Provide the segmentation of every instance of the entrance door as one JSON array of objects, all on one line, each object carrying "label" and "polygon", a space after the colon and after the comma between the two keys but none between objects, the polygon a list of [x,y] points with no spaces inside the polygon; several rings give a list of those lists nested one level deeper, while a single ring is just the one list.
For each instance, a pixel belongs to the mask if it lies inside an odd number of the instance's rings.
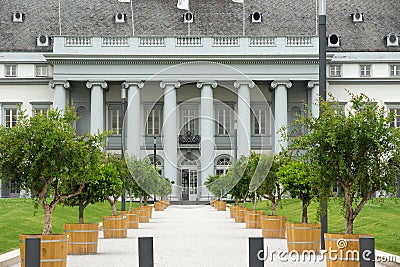
[{"label": "entrance door", "polygon": [[189,199],[191,201],[196,201],[197,197],[198,183],[197,170],[191,170],[189,171],[190,175],[190,182]]},{"label": "entrance door", "polygon": [[188,169],[184,169],[181,171],[182,185],[182,200],[189,200],[189,171]]},{"label": "entrance door", "polygon": [[181,170],[182,190],[182,200],[185,200],[194,201],[197,199],[198,187],[198,179],[197,170],[195,169],[183,169]]}]

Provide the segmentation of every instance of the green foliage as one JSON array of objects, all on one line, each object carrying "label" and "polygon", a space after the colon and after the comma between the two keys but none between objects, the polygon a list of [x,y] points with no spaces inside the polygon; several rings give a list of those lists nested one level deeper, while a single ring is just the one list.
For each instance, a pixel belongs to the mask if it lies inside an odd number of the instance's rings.
[{"label": "green foliage", "polygon": [[272,162],[268,172],[265,178],[257,190],[257,194],[270,201],[271,203],[271,211],[270,215],[276,215],[276,206],[280,203],[284,190],[281,186],[278,178],[276,174],[280,165],[281,165],[285,158],[280,155],[274,155],[272,158]]},{"label": "green foliage", "polygon": [[[126,156],[126,163],[129,171],[131,175],[130,178],[132,183],[136,183],[138,187],[134,190],[140,198],[146,198],[150,195],[156,194],[160,192],[160,186],[167,185],[162,182],[162,178],[155,167],[148,159],[144,160],[137,159],[136,157],[132,157]],[[168,191],[170,189],[166,188],[164,189]]]},{"label": "green foliage", "polygon": [[307,208],[310,204],[311,200],[317,196],[317,194],[311,183],[312,181],[312,172],[309,164],[303,162],[289,157],[279,168],[276,174],[279,180],[285,191],[289,192],[292,198],[297,198],[301,199],[303,208],[302,220],[303,224],[308,222],[308,217]]},{"label": "green foliage", "polygon": [[340,111],[340,107],[332,96],[330,102],[320,101],[321,112],[319,118],[305,117],[299,119],[298,124],[308,129],[309,133],[294,139],[292,147],[298,150],[305,151],[306,160],[311,163],[314,174],[313,183],[320,191],[324,191],[324,195],[331,195],[333,185],[337,186],[342,190],[345,199],[344,204],[346,220],[346,233],[352,233],[354,220],[368,200],[377,191],[383,191],[389,193],[396,191],[396,178],[400,165],[400,139],[399,130],[390,126],[394,118],[394,113],[387,114],[384,108],[380,107],[365,95],[351,95],[350,101],[351,109],[346,114]]},{"label": "green foliage", "polygon": [[104,139],[104,135],[90,136],[81,136],[77,135],[73,126],[76,119],[73,109],[66,109],[64,113],[53,109],[46,114],[38,114],[31,118],[27,117],[24,111],[20,110],[19,120],[16,126],[11,128],[0,127],[0,177],[6,181],[12,180],[23,189],[37,197],[45,213],[45,221],[42,234],[51,234],[52,230],[51,214],[57,204],[61,201],[79,194],[83,188],[85,183],[91,176],[97,164],[94,153],[99,151]]},{"label": "green foliage", "polygon": [[96,187],[100,202],[101,201],[108,201],[112,208],[112,213],[115,217],[116,214],[116,204],[119,198],[123,193],[124,188],[123,187],[123,182],[120,177],[120,173],[119,173],[117,168],[114,164],[113,157],[108,157],[108,162],[102,165],[101,165],[99,173],[97,178],[93,182],[95,187]]},{"label": "green foliage", "polygon": [[226,175],[231,182],[232,180],[232,185],[234,185],[230,191],[228,192],[238,201],[242,200],[241,199],[245,200],[247,196],[248,192],[249,186],[250,181],[247,176],[244,176],[244,172],[245,172],[248,159],[247,157],[243,156],[242,156],[238,159],[233,161]]},{"label": "green foliage", "polygon": [[216,175],[214,176],[210,176],[208,177],[206,183],[205,181],[205,185],[210,192],[215,196],[218,198],[222,198],[228,191],[232,186],[231,180],[231,176],[225,175]]},{"label": "green foliage", "polygon": [[159,180],[158,185],[158,189],[156,194],[161,196],[162,197],[167,197],[172,191],[171,181],[167,178],[163,177],[160,177]]}]

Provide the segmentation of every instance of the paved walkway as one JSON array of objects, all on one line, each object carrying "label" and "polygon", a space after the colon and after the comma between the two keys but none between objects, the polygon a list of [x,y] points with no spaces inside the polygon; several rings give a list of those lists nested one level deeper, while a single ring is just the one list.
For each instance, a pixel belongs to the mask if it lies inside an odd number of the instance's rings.
[{"label": "paved walkway", "polygon": [[[209,206],[171,206],[162,212],[153,212],[153,217],[149,223],[140,224],[139,229],[132,229],[128,231],[128,239],[104,239],[101,231],[99,241],[98,254],[85,256],[68,256],[68,267],[129,267],[138,266],[138,236],[154,236],[154,249],[155,267],[166,267],[170,266],[177,267],[209,267],[213,266],[222,267],[248,267],[248,237],[261,235],[261,229],[245,229],[244,223],[234,223],[234,220],[229,218],[229,212],[219,212]],[[325,261],[321,261],[318,257],[310,262],[309,260],[305,261],[292,260],[286,256],[280,261],[276,252],[272,261],[271,259],[272,252],[286,251],[286,240],[274,239],[263,239],[269,255],[264,266],[278,267],[287,266],[300,267],[304,266],[319,267],[325,267]]]}]

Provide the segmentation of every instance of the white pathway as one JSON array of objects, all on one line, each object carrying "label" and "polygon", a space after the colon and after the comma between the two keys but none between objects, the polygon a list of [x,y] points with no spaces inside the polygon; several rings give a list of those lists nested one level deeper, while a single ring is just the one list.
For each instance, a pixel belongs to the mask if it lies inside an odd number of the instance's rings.
[{"label": "white pathway", "polygon": [[[162,212],[153,212],[153,217],[149,223],[140,224],[139,229],[128,230],[128,239],[104,239],[100,231],[98,254],[85,256],[68,256],[68,267],[131,267],[138,266],[138,236],[154,236],[154,254],[155,266],[160,267],[198,267],[202,266],[207,267],[244,267],[248,266],[248,237],[261,236],[261,229],[246,229],[244,223],[234,223],[234,220],[229,218],[229,211],[223,212],[217,211],[209,206],[171,206]],[[264,239],[265,246],[268,250],[268,258],[265,262],[265,267],[300,267],[304,266],[319,267],[325,267],[325,262],[319,258],[299,262],[296,258],[291,259],[287,255],[279,259],[278,251],[286,251],[286,240],[280,239]]]}]

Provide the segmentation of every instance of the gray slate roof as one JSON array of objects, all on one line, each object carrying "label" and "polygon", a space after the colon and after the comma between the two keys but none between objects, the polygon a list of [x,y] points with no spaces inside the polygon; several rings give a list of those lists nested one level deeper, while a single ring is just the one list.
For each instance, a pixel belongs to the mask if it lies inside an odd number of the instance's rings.
[{"label": "gray slate roof", "polygon": [[[181,36],[188,35],[189,29],[191,35],[213,36],[218,35],[242,36],[242,5],[228,0],[190,0],[190,8],[195,16],[195,22],[189,26],[183,23],[182,16],[184,12],[176,7],[177,0],[133,0],[133,12],[135,35],[146,36],[150,35],[169,36]],[[400,35],[400,0],[327,0],[327,33],[335,33],[341,36],[342,47],[338,48],[330,48],[331,51],[400,51],[399,47],[390,48],[386,47],[383,37],[387,34],[393,32]],[[36,37],[41,34],[52,36],[59,35],[58,0],[2,0],[0,8],[0,51],[51,51],[52,47],[41,48],[36,46]],[[246,16],[245,35],[257,36],[316,35],[316,0],[245,0],[245,12]],[[61,35],[108,35],[123,36],[132,35],[132,29],[130,3],[121,3],[116,0],[61,0]],[[355,12],[363,12],[365,16],[365,23],[353,23],[349,15]],[[250,14],[255,11],[263,13],[263,22],[259,24],[250,23]],[[127,23],[119,24],[114,23],[114,15],[119,11],[127,14]],[[12,14],[17,11],[23,12],[26,20],[22,23],[12,23]]]}]

